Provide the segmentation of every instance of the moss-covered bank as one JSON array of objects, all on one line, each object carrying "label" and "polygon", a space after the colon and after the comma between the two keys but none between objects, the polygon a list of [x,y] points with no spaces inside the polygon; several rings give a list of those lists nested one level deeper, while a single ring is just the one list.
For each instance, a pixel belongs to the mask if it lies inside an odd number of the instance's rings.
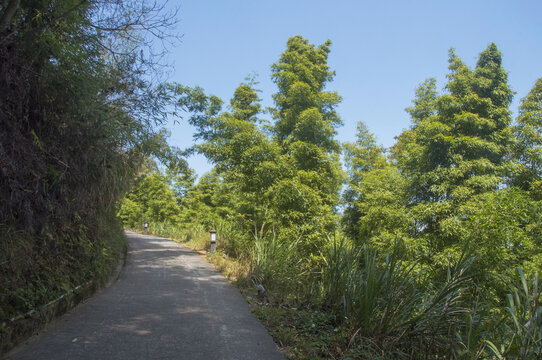
[{"label": "moss-covered bank", "polygon": [[122,228],[114,217],[104,215],[101,219],[85,224],[82,219],[61,227],[52,227],[50,232],[45,231],[34,237],[30,236],[24,231],[16,231],[4,228],[2,234],[0,257],[0,339],[0,354],[5,352],[40,329],[49,322],[90,296],[107,281],[126,251],[126,242]]}]

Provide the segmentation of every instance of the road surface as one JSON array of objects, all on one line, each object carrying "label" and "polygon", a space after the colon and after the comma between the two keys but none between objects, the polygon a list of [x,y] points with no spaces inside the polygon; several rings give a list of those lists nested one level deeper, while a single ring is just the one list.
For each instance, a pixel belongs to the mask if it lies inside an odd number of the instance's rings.
[{"label": "road surface", "polygon": [[249,307],[237,290],[233,287],[209,264],[197,254],[169,240],[157,237],[127,233],[129,248],[125,267],[117,282],[102,291],[55,322],[52,327],[8,355],[8,359],[240,359],[284,359],[268,333],[249,311]]}]

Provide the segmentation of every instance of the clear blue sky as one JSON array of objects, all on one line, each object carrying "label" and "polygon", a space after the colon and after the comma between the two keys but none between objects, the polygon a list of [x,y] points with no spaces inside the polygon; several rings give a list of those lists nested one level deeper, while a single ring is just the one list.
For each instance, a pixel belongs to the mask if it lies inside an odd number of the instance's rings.
[{"label": "clear blue sky", "polygon": [[[328,63],[337,75],[327,89],[336,91],[344,98],[337,110],[345,123],[336,136],[341,141],[354,141],[357,121],[364,121],[381,144],[388,147],[394,144],[394,137],[410,126],[410,120],[403,108],[410,106],[416,87],[426,78],[435,77],[441,90],[445,85],[447,70],[448,49],[452,46],[467,65],[474,66],[478,56],[491,42],[495,42],[503,54],[503,64],[509,75],[509,84],[516,93],[511,110],[516,114],[520,99],[525,96],[542,73],[542,1],[463,0],[445,1],[396,1],[248,0],[186,0],[180,2],[178,32],[183,35],[182,42],[173,48],[169,61],[175,67],[168,80],[191,86],[198,85],[228,103],[235,89],[251,71],[257,72],[264,106],[273,106],[271,95],[277,90],[270,79],[270,67],[285,49],[287,38],[300,34],[314,44],[320,44],[329,38],[333,43]],[[183,148],[192,145],[192,128],[181,120],[181,125],[171,125],[170,144]],[[212,167],[200,155],[189,158],[190,165],[200,175]]]}]

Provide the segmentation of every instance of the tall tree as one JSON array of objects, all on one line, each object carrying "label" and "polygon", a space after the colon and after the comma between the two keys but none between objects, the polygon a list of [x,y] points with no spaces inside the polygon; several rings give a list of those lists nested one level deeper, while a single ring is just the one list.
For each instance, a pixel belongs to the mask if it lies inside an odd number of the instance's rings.
[{"label": "tall tree", "polygon": [[278,145],[267,136],[258,125],[259,121],[258,117],[261,110],[257,91],[252,80],[248,83],[242,83],[235,91],[230,103],[230,111],[221,112],[212,110],[215,103],[212,96],[208,97],[201,92],[193,89],[182,88],[178,89],[182,94],[182,106],[186,104],[195,109],[194,104],[201,103],[202,107],[191,118],[191,123],[197,127],[197,136],[204,141],[196,146],[196,150],[205,155],[215,166],[215,170],[227,185],[230,192],[232,210],[236,213],[240,222],[246,227],[255,239],[262,238],[270,226],[269,214],[271,210],[272,186],[280,179],[289,175],[290,171],[280,152]]},{"label": "tall tree", "polygon": [[134,188],[121,203],[119,214],[125,225],[131,228],[140,228],[144,222],[159,223],[174,223],[178,218],[180,210],[175,194],[168,184],[167,178],[163,175],[155,172],[151,172],[145,176],[141,177]]},{"label": "tall tree", "polygon": [[345,204],[345,208],[342,220],[343,226],[346,232],[350,237],[358,239],[359,235],[358,221],[363,214],[360,211],[358,204],[362,195],[359,186],[366,174],[372,170],[386,166],[386,160],[384,154],[384,149],[376,144],[376,140],[373,134],[368,131],[366,124],[360,121],[357,125],[357,140],[353,143],[343,143],[345,164],[347,168],[347,187],[343,195],[343,200]]},{"label": "tall tree", "polygon": [[413,106],[405,109],[410,115],[413,122],[414,127],[421,121],[431,116],[436,114],[436,101],[438,94],[436,87],[436,78],[430,78],[422,82],[416,90],[416,96],[413,102]]},{"label": "tall tree", "polygon": [[414,126],[402,138],[395,150],[399,165],[411,179],[411,189],[410,202],[413,207],[419,234],[424,240],[425,253],[431,258],[438,256],[437,262],[445,264],[447,254],[458,242],[453,229],[441,227],[442,221],[453,215],[458,206],[478,194],[496,190],[503,182],[510,165],[506,160],[507,151],[512,139],[510,126],[511,118],[509,108],[512,98],[512,92],[507,84],[507,75],[502,66],[501,52],[492,44],[480,54],[476,67],[473,71],[463,63],[454,50],[450,50],[447,93],[435,97],[431,83],[421,87],[413,108],[407,109],[413,118]]},{"label": "tall tree", "polygon": [[527,96],[523,98],[519,108],[519,114],[514,131],[517,140],[514,150],[515,155],[519,162],[519,169],[517,170],[514,182],[526,190],[531,190],[532,194],[538,199],[542,198],[542,78],[539,78]]},{"label": "tall tree", "polygon": [[276,187],[276,202],[278,206],[276,214],[284,223],[295,224],[300,227],[309,224],[312,230],[302,230],[313,233],[318,229],[326,228],[331,229],[335,221],[331,215],[338,202],[338,194],[343,177],[338,158],[339,144],[334,138],[336,127],[340,125],[341,121],[335,109],[341,99],[337,93],[324,91],[326,84],[332,80],[334,75],[327,63],[331,42],[327,41],[316,48],[301,36],[294,36],[287,41],[287,48],[281,56],[278,62],[272,65],[272,77],[278,88],[278,92],[273,95],[276,106],[272,113],[276,121],[273,130],[287,160],[293,167],[293,177],[281,180]]},{"label": "tall tree", "polygon": [[[324,92],[324,86],[334,77],[327,64],[330,41],[316,48],[298,35],[288,40],[288,47],[273,67],[273,79],[280,90],[274,96],[276,107],[272,112],[276,121],[275,126],[271,128],[274,138],[269,138],[258,120],[260,104],[253,82],[242,84],[237,88],[230,103],[230,111],[221,111],[221,102],[218,98],[205,95],[201,89],[191,89],[176,85],[174,90],[180,95],[179,106],[192,113],[189,121],[197,128],[196,138],[204,141],[194,149],[204,154],[216,165],[215,169],[229,186],[235,199],[235,211],[246,223],[251,223],[252,233],[257,240],[263,238],[267,229],[275,227],[275,234],[289,240],[300,236],[316,238],[322,230],[333,230],[336,223],[335,209],[342,180],[342,173],[338,157],[339,145],[333,137],[340,120],[334,109],[341,98],[334,92]],[[314,244],[307,240],[307,251],[316,251]]]},{"label": "tall tree", "polygon": [[211,170],[200,178],[197,184],[188,189],[187,193],[181,200],[181,205],[182,209],[180,215],[181,223],[185,225],[196,224],[202,225],[206,228],[216,228],[218,222],[223,219],[235,214],[235,198],[232,194],[232,187],[223,180],[215,170]]},{"label": "tall tree", "polygon": [[376,168],[382,167],[386,160],[384,153],[385,149],[381,146],[377,145],[374,135],[370,132],[365,124],[360,121],[357,125],[356,141],[353,143],[343,143],[345,160],[345,164],[348,169],[349,182],[353,184],[357,183],[363,178],[364,174]]},{"label": "tall tree", "polygon": [[377,144],[375,138],[368,130],[363,122],[358,122],[357,142],[344,144],[346,166],[348,170],[347,187],[343,194],[343,198],[346,206],[342,218],[343,226],[347,235],[353,239],[359,244],[369,244],[385,253],[393,251],[394,246],[398,239],[408,235],[409,212],[406,206],[406,179],[391,162],[389,162],[384,153],[385,149]]},{"label": "tall tree", "polygon": [[430,118],[436,115],[437,111],[437,105],[436,101],[438,97],[438,93],[436,89],[436,79],[430,77],[420,84],[415,92],[415,98],[413,101],[413,106],[406,108],[405,111],[410,115],[412,123],[410,128],[404,131],[396,138],[396,142],[390,150],[394,163],[403,174],[409,176],[413,176],[417,171],[417,162],[423,151],[423,146],[415,139],[418,135],[416,129],[421,121],[428,122]]},{"label": "tall tree", "polygon": [[327,60],[331,44],[329,40],[317,47],[311,44],[305,39],[299,35],[291,38],[287,41],[287,48],[281,56],[278,62],[272,65],[272,79],[278,87],[278,92],[273,95],[276,106],[274,113],[276,121],[274,130],[280,143],[292,144],[296,141],[301,141],[314,144],[328,151],[338,151],[338,143],[333,139],[336,127],[343,124],[335,111],[336,107],[341,100],[340,96],[335,92],[324,92],[325,85],[332,80],[335,73],[328,68]]}]

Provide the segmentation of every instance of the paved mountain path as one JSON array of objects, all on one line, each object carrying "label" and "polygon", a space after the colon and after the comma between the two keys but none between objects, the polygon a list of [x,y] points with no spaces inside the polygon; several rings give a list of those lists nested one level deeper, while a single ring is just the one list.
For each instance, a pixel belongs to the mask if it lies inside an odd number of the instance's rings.
[{"label": "paved mountain path", "polygon": [[102,291],[61,318],[49,329],[9,355],[9,359],[245,359],[284,359],[264,328],[250,312],[248,305],[236,289],[229,284],[217,271],[197,254],[167,239],[131,233],[127,233],[129,248],[125,267],[117,282]]}]

